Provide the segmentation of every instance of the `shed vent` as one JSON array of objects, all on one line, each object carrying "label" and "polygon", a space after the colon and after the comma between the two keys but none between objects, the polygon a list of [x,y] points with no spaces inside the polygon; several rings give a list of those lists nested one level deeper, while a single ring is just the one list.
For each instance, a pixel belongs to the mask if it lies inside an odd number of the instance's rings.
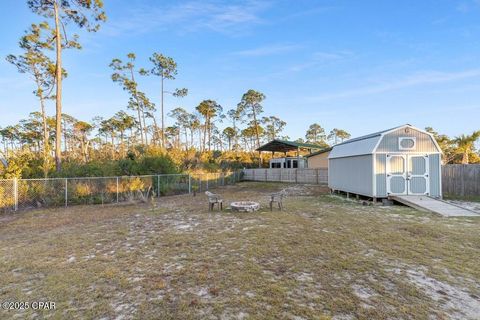
[{"label": "shed vent", "polygon": [[399,137],[399,141],[398,142],[399,146],[399,150],[414,150],[416,146],[416,141],[415,137]]}]

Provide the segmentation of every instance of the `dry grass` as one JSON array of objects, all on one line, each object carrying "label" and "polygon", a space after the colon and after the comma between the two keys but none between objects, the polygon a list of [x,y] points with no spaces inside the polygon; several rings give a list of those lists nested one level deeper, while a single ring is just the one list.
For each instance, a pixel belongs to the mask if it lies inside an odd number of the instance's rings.
[{"label": "dry grass", "polygon": [[[0,301],[56,301],[56,311],[0,311],[0,319],[8,318],[99,319],[373,319],[476,318],[480,312],[480,220],[472,218],[442,218],[401,207],[363,206],[359,203],[323,194],[325,190],[314,187],[290,186],[284,212],[232,213],[228,211],[208,213],[205,195],[164,197],[154,205],[90,206],[24,213],[0,217]],[[257,200],[266,208],[268,194],[287,186],[273,183],[242,183],[218,190],[227,200]]]}]

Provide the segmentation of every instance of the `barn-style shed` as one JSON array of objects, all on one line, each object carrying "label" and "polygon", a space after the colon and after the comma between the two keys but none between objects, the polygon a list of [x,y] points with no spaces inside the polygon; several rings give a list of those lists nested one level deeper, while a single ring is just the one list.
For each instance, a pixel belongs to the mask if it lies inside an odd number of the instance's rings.
[{"label": "barn-style shed", "polygon": [[441,197],[441,150],[435,139],[430,133],[429,133],[408,124],[349,140],[334,146],[328,157],[329,161],[328,182],[330,189],[371,197],[375,199],[398,195],[427,195],[433,197]]}]

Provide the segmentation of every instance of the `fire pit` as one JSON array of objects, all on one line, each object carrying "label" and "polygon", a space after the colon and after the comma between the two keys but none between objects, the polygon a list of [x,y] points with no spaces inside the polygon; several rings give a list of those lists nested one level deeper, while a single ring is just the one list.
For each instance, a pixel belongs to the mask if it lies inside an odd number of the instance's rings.
[{"label": "fire pit", "polygon": [[260,204],[256,202],[248,201],[240,201],[238,202],[234,202],[230,204],[232,211],[245,212],[251,212],[258,211],[260,207]]}]

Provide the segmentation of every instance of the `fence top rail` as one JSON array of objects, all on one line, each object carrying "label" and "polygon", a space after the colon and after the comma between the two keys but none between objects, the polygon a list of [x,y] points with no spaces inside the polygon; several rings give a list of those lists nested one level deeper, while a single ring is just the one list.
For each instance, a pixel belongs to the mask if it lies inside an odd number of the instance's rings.
[{"label": "fence top rail", "polygon": [[39,178],[17,179],[0,179],[0,182],[5,181],[15,181],[13,180],[22,181],[39,181],[58,180],[62,181],[69,180],[102,179],[106,179],[127,178],[144,178],[161,176],[188,176],[188,174],[156,174],[152,175],[146,175],[124,176],[113,176],[91,177],[75,177],[53,178]]},{"label": "fence top rail", "polygon": [[44,178],[33,178],[21,179],[17,178],[7,179],[0,179],[0,182],[10,182],[15,180],[20,181],[57,181],[74,180],[109,179],[115,179],[119,178],[124,179],[140,178],[157,177],[171,177],[178,176],[176,177],[185,176],[183,177],[193,176],[191,177],[200,176],[213,175],[230,174],[234,173],[233,172],[211,173],[194,173],[190,174],[186,173],[174,174],[162,174],[140,175],[135,175],[127,176],[129,175],[115,176],[105,176],[97,177],[99,176],[85,177],[66,177]]}]

